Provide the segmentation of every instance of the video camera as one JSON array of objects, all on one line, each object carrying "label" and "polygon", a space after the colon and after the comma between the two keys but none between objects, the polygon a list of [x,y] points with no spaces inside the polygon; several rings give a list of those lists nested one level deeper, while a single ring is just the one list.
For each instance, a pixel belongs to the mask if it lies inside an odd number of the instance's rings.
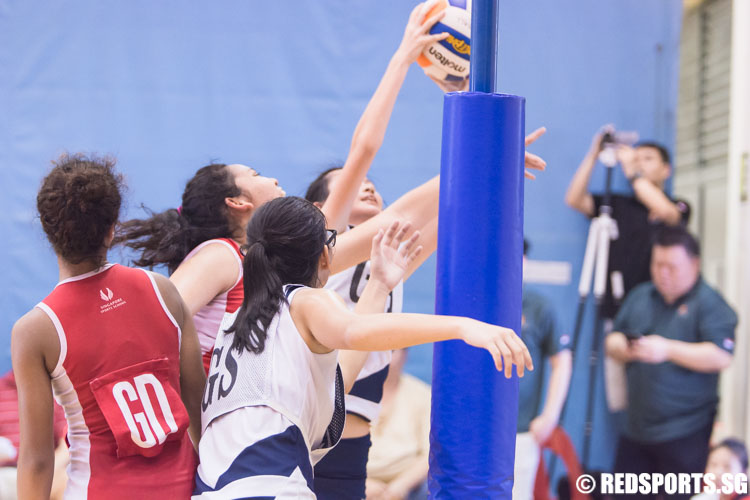
[{"label": "video camera", "polygon": [[617,131],[613,126],[609,125],[602,128],[602,137],[600,143],[600,148],[599,159],[606,167],[614,167],[617,163],[617,159],[616,150],[619,145],[632,146],[638,141],[639,137],[638,132],[632,131]]}]

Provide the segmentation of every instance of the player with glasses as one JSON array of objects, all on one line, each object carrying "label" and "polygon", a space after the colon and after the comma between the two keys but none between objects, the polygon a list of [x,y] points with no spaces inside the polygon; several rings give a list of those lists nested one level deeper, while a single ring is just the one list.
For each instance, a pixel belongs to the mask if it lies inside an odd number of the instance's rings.
[{"label": "player with glasses", "polygon": [[[243,303],[236,313],[226,317],[215,345],[202,406],[202,436],[199,448],[200,461],[195,498],[264,496],[280,498],[315,498],[312,467],[340,438],[344,423],[344,392],[353,384],[367,351],[392,349],[455,338],[488,350],[508,378],[515,363],[519,375],[533,367],[527,350],[514,331],[465,318],[410,314],[382,314],[389,292],[421,250],[417,243],[418,233],[403,241],[410,228],[395,222],[373,238],[371,252],[371,277],[354,312],[348,310],[336,294],[323,288],[330,274],[335,231],[326,229],[325,215],[310,202],[293,196],[274,200],[259,208],[248,225],[243,277],[246,292]],[[348,350],[347,356],[339,356],[338,348]]]}]

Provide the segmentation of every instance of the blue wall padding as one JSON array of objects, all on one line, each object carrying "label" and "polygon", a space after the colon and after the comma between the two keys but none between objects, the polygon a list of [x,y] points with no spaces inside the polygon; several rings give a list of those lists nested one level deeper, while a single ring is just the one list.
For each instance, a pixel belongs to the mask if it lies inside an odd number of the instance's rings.
[{"label": "blue wall padding", "polygon": [[[523,214],[524,97],[469,92],[446,94],[444,107],[437,271],[436,314],[466,316],[521,331]],[[518,379],[508,380],[497,370],[489,353],[459,341],[437,343],[434,348],[429,487],[431,498],[506,498],[511,499],[517,412]]]}]

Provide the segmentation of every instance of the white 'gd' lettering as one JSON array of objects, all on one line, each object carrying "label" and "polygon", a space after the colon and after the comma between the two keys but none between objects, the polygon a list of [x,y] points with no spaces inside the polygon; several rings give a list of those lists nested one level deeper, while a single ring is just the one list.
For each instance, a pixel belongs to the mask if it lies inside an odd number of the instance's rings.
[{"label": "white 'gd' lettering", "polygon": [[[131,438],[136,445],[143,448],[149,448],[162,443],[166,440],[167,435],[176,432],[178,428],[173,415],[165,392],[159,380],[152,374],[146,373],[134,377],[135,387],[128,381],[117,382],[113,387],[113,395],[131,432]],[[155,393],[166,423],[169,428],[169,432],[165,432],[156,415],[153,406],[146,389],[146,385],[150,385]],[[132,402],[140,399],[144,411],[133,414],[128,406],[125,396]],[[141,439],[137,423],[141,428],[145,440]]]}]

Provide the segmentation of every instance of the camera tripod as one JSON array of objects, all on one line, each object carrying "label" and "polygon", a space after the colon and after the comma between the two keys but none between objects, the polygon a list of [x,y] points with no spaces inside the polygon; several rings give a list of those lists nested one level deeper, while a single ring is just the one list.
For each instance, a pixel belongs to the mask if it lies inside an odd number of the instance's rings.
[{"label": "camera tripod", "polygon": [[[602,311],[607,285],[610,243],[619,237],[617,222],[612,218],[612,199],[611,188],[613,171],[617,163],[614,141],[604,139],[602,143],[602,151],[598,159],[606,166],[606,180],[604,196],[597,215],[590,222],[578,289],[579,298],[573,333],[572,350],[574,357],[580,352],[581,332],[585,310],[589,295],[593,292],[595,303],[594,328],[589,358],[589,372],[587,398],[585,410],[584,438],[581,464],[586,471],[589,460],[593,428],[593,418],[597,372],[602,351],[604,334],[604,320]],[[568,406],[568,399],[562,411],[560,422],[564,422]],[[556,464],[554,455],[550,464],[550,477],[552,477]],[[614,287],[616,297],[622,296],[621,287]]]}]

